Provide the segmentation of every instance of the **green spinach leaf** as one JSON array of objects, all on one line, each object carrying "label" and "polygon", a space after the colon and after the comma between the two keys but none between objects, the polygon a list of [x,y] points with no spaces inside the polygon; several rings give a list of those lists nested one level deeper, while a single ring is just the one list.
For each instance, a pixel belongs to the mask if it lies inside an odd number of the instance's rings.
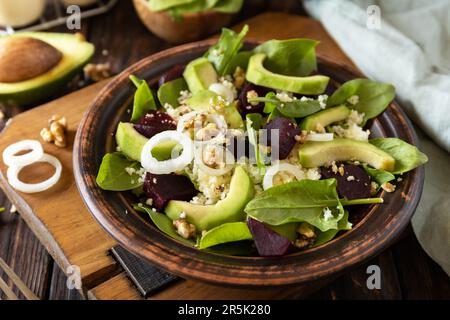
[{"label": "green spinach leaf", "polygon": [[391,173],[385,170],[372,168],[366,165],[363,166],[364,169],[371,178],[380,186],[384,183],[391,181],[395,179],[395,176]]},{"label": "green spinach leaf", "polygon": [[[348,107],[356,110],[361,113],[364,113],[363,126],[368,120],[377,116],[383,112],[394,98],[395,96],[395,89],[393,85],[378,82],[366,79],[354,79],[347,82],[337,89],[327,101],[327,107],[334,106],[346,103]],[[358,100],[356,104],[349,104],[347,100],[354,96],[358,96]]]},{"label": "green spinach leaf", "polygon": [[306,39],[290,39],[288,40],[271,40],[264,43],[255,48],[253,52],[260,53],[265,53],[267,57],[264,63],[265,67],[272,72],[285,75],[301,77],[310,75],[312,71],[317,70],[317,65],[315,49],[319,42],[314,40]]},{"label": "green spinach leaf", "polygon": [[155,11],[153,12],[163,11],[173,7],[189,4],[198,1],[196,0],[149,0],[149,4],[150,10]]},{"label": "green spinach leaf", "polygon": [[186,81],[182,78],[179,78],[165,83],[158,88],[157,95],[159,100],[162,106],[168,104],[174,108],[177,108],[179,105],[178,99],[181,91],[188,89]]},{"label": "green spinach leaf", "polygon": [[252,240],[253,237],[246,223],[244,222],[232,222],[230,223],[225,223],[214,228],[206,232],[201,238],[199,242],[199,249],[203,249],[214,246],[220,244],[245,240]]},{"label": "green spinach leaf", "polygon": [[246,71],[250,57],[254,54],[253,53],[252,51],[239,51],[234,57],[230,62],[230,63],[227,69],[230,73],[230,74],[234,72],[238,66],[239,67]]},{"label": "green spinach leaf", "polygon": [[213,11],[227,13],[231,13],[238,12],[242,8],[243,2],[245,0],[218,0],[220,1],[215,0],[215,2],[211,7]]},{"label": "green spinach leaf", "polygon": [[157,109],[157,106],[155,100],[147,82],[144,80],[139,79],[132,74],[129,79],[134,83],[137,88],[134,97],[133,109],[131,118],[130,122],[135,122],[148,112]]},{"label": "green spinach leaf", "polygon": [[169,236],[181,242],[190,246],[195,246],[195,241],[181,237],[176,231],[174,227],[171,219],[164,214],[154,211],[150,208],[144,205],[140,204],[136,204],[132,207],[137,211],[141,211],[139,212],[147,213],[157,228]]},{"label": "green spinach leaf", "polygon": [[395,166],[393,174],[402,174],[411,170],[427,162],[428,158],[425,154],[419,151],[418,148],[400,139],[396,138],[378,138],[369,140],[370,143],[381,149],[391,155],[395,160]]},{"label": "green spinach leaf", "polygon": [[349,215],[347,210],[345,210],[344,215],[341,220],[339,220],[337,229],[331,229],[325,232],[317,231],[318,233],[317,237],[314,242],[313,247],[315,247],[330,241],[336,236],[339,231],[346,230],[350,230],[352,227],[352,225],[348,220]]},{"label": "green spinach leaf", "polygon": [[264,161],[264,157],[261,153],[259,146],[259,131],[262,126],[262,118],[261,114],[257,113],[251,113],[246,115],[246,126],[248,138],[251,145],[253,145],[255,156],[256,163],[258,167],[261,171],[261,173],[264,173],[265,169]]},{"label": "green spinach leaf", "polygon": [[225,28],[222,29],[222,33],[217,43],[213,46],[205,53],[205,57],[213,64],[216,70],[219,75],[223,75],[228,74],[235,70],[230,70],[231,62],[242,47],[244,38],[248,31],[248,25],[245,25],[239,34],[236,33],[232,30]]},{"label": "green spinach leaf", "polygon": [[282,115],[286,117],[293,118],[302,118],[322,110],[320,104],[318,100],[304,100],[298,99],[287,102],[283,102],[277,98],[273,92],[269,92],[265,97],[258,97],[249,99],[249,102],[265,102],[266,104],[264,110],[265,113],[272,113],[276,108],[278,112]]},{"label": "green spinach leaf", "polygon": [[141,167],[139,163],[128,159],[120,152],[113,153],[107,153],[103,158],[97,176],[96,181],[100,188],[111,191],[123,191],[135,189],[142,185],[141,177],[136,173]]}]

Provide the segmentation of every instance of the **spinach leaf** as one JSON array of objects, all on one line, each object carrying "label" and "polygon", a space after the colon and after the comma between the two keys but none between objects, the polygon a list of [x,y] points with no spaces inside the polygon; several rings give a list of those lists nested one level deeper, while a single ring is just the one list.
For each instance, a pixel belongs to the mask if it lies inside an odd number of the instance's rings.
[{"label": "spinach leaf", "polygon": [[282,236],[288,239],[293,242],[297,239],[297,230],[300,224],[300,223],[295,222],[293,223],[288,223],[280,225],[272,226],[274,225],[266,225],[270,228]]},{"label": "spinach leaf", "polygon": [[133,109],[131,118],[130,122],[135,122],[148,112],[157,109],[157,106],[155,100],[147,82],[144,80],[139,79],[132,74],[129,79],[134,83],[137,88],[134,97]]},{"label": "spinach leaf", "polygon": [[347,106],[364,114],[363,126],[368,120],[377,116],[383,112],[394,98],[395,96],[395,89],[393,85],[378,82],[366,79],[354,79],[347,82],[337,89],[327,101],[327,105],[328,107],[342,104],[347,102],[347,100],[353,96],[358,96],[358,102],[354,105],[347,103]]},{"label": "spinach leaf", "polygon": [[348,220],[349,215],[347,210],[345,210],[344,215],[341,220],[339,220],[337,229],[331,229],[324,232],[318,231],[318,233],[317,237],[314,242],[313,247],[318,246],[325,243],[330,241],[336,236],[339,231],[344,230],[350,230],[352,227],[352,225]]},{"label": "spinach leaf", "polygon": [[171,105],[174,108],[178,107],[179,105],[178,99],[181,91],[188,89],[186,81],[182,78],[179,78],[165,83],[158,89],[157,94],[159,100],[162,106],[164,106],[167,104]]},{"label": "spinach leaf", "polygon": [[275,107],[279,113],[286,117],[293,118],[302,118],[317,112],[321,110],[320,104],[318,100],[303,100],[299,99],[293,100],[289,102],[283,102],[277,98],[273,92],[269,92],[265,97],[258,97],[249,99],[249,102],[265,102],[266,104],[263,112],[270,113],[274,111]]},{"label": "spinach leaf", "polygon": [[213,46],[205,53],[205,57],[214,65],[216,70],[219,75],[224,75],[234,71],[230,69],[231,62],[242,47],[244,38],[248,31],[248,25],[245,25],[239,34],[237,34],[232,30],[225,28],[222,29],[222,33],[217,43]]},{"label": "spinach leaf", "polygon": [[259,131],[262,126],[262,118],[261,114],[257,113],[251,113],[246,115],[246,128],[249,141],[253,146],[256,159],[256,163],[261,172],[264,173],[265,169],[264,161],[264,157],[261,153],[259,146]]},{"label": "spinach leaf", "polygon": [[162,11],[166,10],[173,7],[187,4],[192,3],[198,1],[196,0],[150,0],[149,3],[150,10],[155,12]]},{"label": "spinach leaf", "polygon": [[[307,222],[322,231],[326,231],[330,229],[337,229],[339,220],[343,217],[344,213],[343,207],[338,197],[336,190],[336,179],[316,180],[306,180],[306,179],[273,187],[263,192],[257,196],[247,204],[245,211],[249,216],[259,221],[272,225],[279,225],[291,222]],[[332,214],[328,216],[323,213],[328,208]]]},{"label": "spinach leaf", "polygon": [[290,39],[288,40],[271,40],[264,43],[255,48],[253,52],[260,53],[265,53],[267,57],[264,63],[265,67],[272,72],[285,75],[301,77],[310,75],[312,71],[317,70],[317,65],[315,49],[319,42],[314,40],[306,39]]},{"label": "spinach leaf", "polygon": [[411,170],[427,162],[428,158],[425,154],[419,151],[418,148],[400,139],[396,138],[378,138],[369,140],[370,143],[381,149],[391,155],[395,160],[395,166],[393,174],[402,174]]},{"label": "spinach leaf", "polygon": [[250,57],[253,55],[253,52],[251,51],[239,51],[230,62],[228,68],[226,70],[233,74],[237,67],[239,67],[246,71]]},{"label": "spinach leaf", "polygon": [[380,186],[384,183],[391,181],[395,179],[395,176],[391,173],[385,170],[372,168],[366,165],[363,165],[364,170],[366,171],[368,175],[370,175],[373,180]]},{"label": "spinach leaf", "polygon": [[242,8],[243,2],[245,0],[218,0],[220,1],[215,0],[216,3],[210,7],[214,10],[214,11],[226,13],[231,13],[238,12]]},{"label": "spinach leaf", "polygon": [[174,227],[171,219],[164,214],[154,211],[150,208],[144,205],[140,204],[136,204],[132,207],[137,211],[141,211],[139,212],[147,213],[157,228],[169,236],[181,242],[190,246],[195,246],[195,241],[181,237],[176,231]]},{"label": "spinach leaf", "polygon": [[104,190],[115,191],[123,191],[135,189],[142,185],[141,177],[136,173],[141,167],[139,162],[134,161],[127,159],[121,152],[116,152],[114,153],[108,153],[103,157],[96,180],[97,184]]},{"label": "spinach leaf", "polygon": [[214,228],[206,232],[201,238],[198,245],[199,249],[203,249],[214,246],[220,244],[245,240],[249,240],[254,239],[246,223],[244,222],[233,222],[231,223],[225,223]]}]

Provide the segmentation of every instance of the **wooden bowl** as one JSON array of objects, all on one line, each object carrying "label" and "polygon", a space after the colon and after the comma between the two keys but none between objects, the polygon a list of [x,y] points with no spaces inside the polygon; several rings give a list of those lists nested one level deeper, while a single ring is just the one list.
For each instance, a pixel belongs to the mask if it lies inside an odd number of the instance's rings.
[{"label": "wooden bowl", "polygon": [[[404,179],[395,192],[381,194],[386,203],[379,205],[373,205],[360,208],[360,217],[352,230],[342,234],[332,241],[320,246],[281,257],[239,257],[208,253],[184,245],[161,232],[144,216],[132,209],[128,193],[102,191],[96,184],[95,178],[104,153],[115,150],[113,134],[119,121],[129,119],[129,115],[126,111],[130,105],[135,88],[128,78],[130,74],[146,79],[153,85],[164,71],[176,64],[182,64],[202,55],[216,40],[207,40],[180,46],[163,51],[142,60],[124,71],[108,84],[100,93],[84,116],[79,127],[74,145],[74,171],[76,182],[82,197],[90,211],[103,228],[128,250],[179,276],[221,285],[253,287],[287,285],[304,283],[334,274],[368,259],[386,248],[403,230],[408,224],[420,199],[424,176],[424,168],[420,167],[405,175]],[[418,141],[410,122],[397,103],[393,102],[382,115],[373,121],[370,128],[374,136],[397,137],[416,145]],[[331,76],[339,82],[344,82],[360,75],[340,65],[319,59],[319,71]],[[249,50],[257,44],[247,42],[245,46]]]},{"label": "wooden bowl", "polygon": [[215,33],[230,23],[235,14],[231,14],[209,11],[197,13],[187,13],[182,15],[182,21],[175,21],[167,12],[155,12],[151,11],[146,0],[133,0],[134,5],[140,19],[149,30],[160,38],[172,43],[181,43],[194,41],[208,36]]}]

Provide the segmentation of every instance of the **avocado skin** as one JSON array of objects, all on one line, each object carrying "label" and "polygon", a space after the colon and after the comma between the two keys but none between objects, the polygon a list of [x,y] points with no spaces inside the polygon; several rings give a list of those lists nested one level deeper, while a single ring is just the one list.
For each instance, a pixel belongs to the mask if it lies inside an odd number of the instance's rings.
[{"label": "avocado skin", "polygon": [[172,200],[168,204],[165,210],[166,215],[173,220],[179,219],[180,214],[184,211],[188,222],[194,224],[199,231],[205,230],[209,230],[224,223],[233,222],[244,221],[246,216],[244,209],[247,203],[253,198],[254,192],[254,188],[253,183],[248,175],[243,168],[238,166],[235,171],[231,180],[230,190],[226,198],[217,202],[215,205],[201,205],[193,204],[189,202]]},{"label": "avocado skin", "polygon": [[382,169],[388,171],[393,171],[395,166],[395,159],[390,155],[382,150],[367,142],[341,138],[337,138],[331,141],[321,142],[316,142],[310,141],[303,144],[299,150],[299,159],[300,163],[303,167],[310,168],[329,165],[333,161],[346,161],[357,160],[368,164],[377,169]]},{"label": "avocado skin", "polygon": [[[23,89],[20,86],[21,83],[15,83],[18,87],[16,91],[10,92],[6,92],[3,90],[2,83],[0,83],[0,101],[8,104],[22,106],[27,105],[48,99],[50,97],[59,89],[76,76],[90,60],[94,54],[95,50],[93,45],[84,41],[83,44],[85,52],[81,60],[77,62],[74,66],[62,74],[58,75],[57,77],[53,77],[38,85]],[[75,35],[67,34],[48,33],[38,32],[24,32],[13,36],[22,36],[33,37],[48,42],[48,39],[56,39],[59,37],[65,41],[79,41]],[[45,74],[40,76],[41,77],[47,74],[59,66],[60,63]],[[55,46],[56,49],[63,51],[57,46]],[[29,80],[22,82],[24,83]]]},{"label": "avocado skin", "polygon": [[329,108],[318,112],[306,117],[302,122],[300,126],[302,130],[312,131],[316,130],[318,123],[323,127],[325,127],[332,123],[338,122],[344,120],[348,117],[350,113],[350,109],[342,105],[337,107]]},{"label": "avocado skin", "polygon": [[274,89],[283,90],[299,94],[316,95],[323,93],[327,86],[330,78],[323,75],[318,75],[303,77],[288,76],[271,72],[264,67],[263,62],[267,55],[263,53],[255,54],[250,58],[246,75],[246,80],[254,84]]}]

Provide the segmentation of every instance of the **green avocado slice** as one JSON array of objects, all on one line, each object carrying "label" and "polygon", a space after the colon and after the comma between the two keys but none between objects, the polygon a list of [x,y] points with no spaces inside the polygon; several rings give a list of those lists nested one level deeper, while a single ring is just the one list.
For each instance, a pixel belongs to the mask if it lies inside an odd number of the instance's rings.
[{"label": "green avocado slice", "polygon": [[210,85],[218,81],[218,76],[216,71],[211,63],[208,59],[202,57],[196,59],[192,61],[187,65],[183,74],[184,79],[185,79],[190,91],[194,94],[200,91],[208,89]]},{"label": "green avocado slice", "polygon": [[43,41],[49,44],[62,53],[62,58],[57,65],[45,73],[31,79],[19,82],[11,83],[0,83],[0,101],[20,105],[24,105],[36,102],[48,97],[70,80],[84,67],[94,54],[94,46],[90,43],[77,36],[72,34],[33,32],[21,32],[7,37],[32,37]]},{"label": "green avocado slice", "polygon": [[338,122],[344,120],[348,117],[350,113],[350,109],[343,105],[335,107],[326,109],[318,112],[306,117],[301,124],[301,130],[313,131],[317,130],[317,126],[320,125],[324,128],[332,123]]},{"label": "green avocado slice", "polygon": [[317,95],[324,92],[328,84],[330,78],[323,75],[318,75],[303,77],[288,76],[274,73],[266,69],[263,64],[267,54],[259,53],[250,57],[246,75],[247,80],[252,83],[274,89],[283,90],[300,94]]},{"label": "green avocado slice", "polygon": [[243,168],[237,166],[231,180],[229,192],[225,199],[219,201],[213,205],[203,205],[193,204],[189,202],[174,200],[169,201],[164,213],[173,220],[179,219],[180,213],[185,212],[187,221],[195,225],[199,231],[208,230],[225,223],[233,222],[244,221],[246,216],[244,208],[249,201],[253,198],[254,192],[254,187],[250,178]]},{"label": "green avocado slice", "polygon": [[307,168],[318,167],[328,165],[333,161],[360,161],[369,165],[377,169],[381,169],[392,172],[395,167],[395,159],[390,155],[382,150],[367,142],[341,138],[337,138],[331,141],[321,142],[315,142],[311,141],[307,142],[300,147],[299,154],[299,160],[301,165]]}]

